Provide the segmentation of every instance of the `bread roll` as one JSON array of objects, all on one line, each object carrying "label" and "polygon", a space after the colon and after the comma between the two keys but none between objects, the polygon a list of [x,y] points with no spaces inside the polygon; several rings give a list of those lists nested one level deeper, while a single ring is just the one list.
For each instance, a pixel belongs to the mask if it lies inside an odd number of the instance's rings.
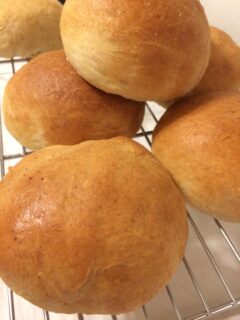
[{"label": "bread roll", "polygon": [[95,86],[109,93],[118,94],[127,98],[143,101],[149,100],[158,101],[171,100],[184,95],[191,91],[199,82],[207,68],[210,52],[210,40],[208,23],[203,9],[198,0],[154,0],[145,2],[133,0],[105,1],[88,0],[67,0],[64,6],[61,22],[61,34],[65,51],[70,62],[80,75]]},{"label": "bread roll", "polygon": [[93,87],[80,77],[66,60],[65,55],[63,51],[52,51],[54,52],[45,53],[37,57],[26,65],[10,80],[5,91],[3,104],[6,126],[12,134],[20,143],[29,148],[35,150],[51,145],[58,144],[76,144],[86,140],[92,140],[109,138],[120,135],[125,135],[131,137],[137,132],[143,119],[144,111],[144,103],[127,100],[118,96],[109,95]]},{"label": "bread roll", "polygon": [[209,65],[205,74],[203,78],[200,83],[193,92],[196,93],[203,93],[213,91],[236,90],[240,89],[240,47],[234,42],[230,36],[221,30],[211,26],[211,55]]},{"label": "bread roll", "polygon": [[16,293],[42,308],[56,312],[94,314],[116,314],[130,311],[140,306],[154,296],[170,279],[183,256],[187,235],[187,225],[186,214],[182,198],[167,172],[153,156],[143,147],[127,138],[120,137],[110,140],[90,141],[74,146],[56,146],[41,150],[26,157],[14,168],[10,171],[0,184],[0,276]]},{"label": "bread roll", "polygon": [[212,93],[190,97],[177,103],[173,106],[169,108],[155,129],[153,143],[153,152],[168,170],[184,195],[187,201],[194,207],[205,213],[224,220],[235,222],[240,222],[240,93],[236,92],[226,92],[224,93]]},{"label": "bread roll", "polygon": [[13,1],[5,0],[0,0],[0,57],[9,58],[16,56],[29,57],[38,53],[62,48],[62,42],[61,44],[59,25],[62,9],[62,5],[56,0],[17,0]]}]

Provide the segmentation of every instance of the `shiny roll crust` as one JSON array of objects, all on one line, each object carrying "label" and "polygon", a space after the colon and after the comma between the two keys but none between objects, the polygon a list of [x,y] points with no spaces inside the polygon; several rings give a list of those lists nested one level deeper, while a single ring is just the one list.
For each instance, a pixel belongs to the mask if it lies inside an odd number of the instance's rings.
[{"label": "shiny roll crust", "polygon": [[153,147],[153,152],[168,170],[184,195],[187,201],[194,207],[205,213],[209,214],[221,219],[234,222],[240,222],[240,93],[237,92],[227,93],[211,93],[204,95],[200,95],[188,98],[170,107],[158,124],[154,132]]},{"label": "shiny roll crust", "polygon": [[136,100],[144,101],[148,100],[159,101],[171,100],[184,95],[191,91],[199,82],[204,74],[208,64],[210,52],[210,40],[208,23],[203,9],[198,0],[150,0],[145,2],[133,0],[106,1],[90,0],[67,0],[64,7],[61,22],[61,34],[65,51],[70,62],[80,75],[92,84],[106,92],[117,94]]},{"label": "shiny roll crust", "polygon": [[223,31],[215,27],[211,27],[211,55],[209,65],[205,74],[199,85],[197,86],[193,92],[194,94],[199,93],[203,93],[213,91],[236,90],[240,90],[240,48],[233,40],[230,36]]},{"label": "shiny roll crust", "polygon": [[8,0],[0,0],[0,57],[11,58],[15,56],[28,57],[38,54],[38,53],[53,50],[60,49],[62,46],[60,35],[59,25],[62,9],[62,5],[56,0],[16,0],[12,1]]},{"label": "shiny roll crust", "polygon": [[73,146],[56,146],[38,151],[26,157],[10,171],[0,184],[0,276],[15,292],[35,304],[47,310],[64,313],[105,314],[116,314],[133,310],[152,298],[170,279],[183,256],[187,235],[187,225],[186,214],[182,197],[168,174],[156,158],[144,148],[127,138],[120,137],[110,140],[92,141]]},{"label": "shiny roll crust", "polygon": [[132,137],[138,130],[143,119],[144,111],[144,103],[128,100],[121,97],[107,94],[93,87],[80,77],[66,60],[64,52],[60,50],[42,54],[33,60],[16,73],[7,85],[4,95],[4,115],[6,126],[15,138],[23,145],[34,150],[56,144],[61,144],[65,145],[76,144],[86,140],[106,139],[121,135]]}]

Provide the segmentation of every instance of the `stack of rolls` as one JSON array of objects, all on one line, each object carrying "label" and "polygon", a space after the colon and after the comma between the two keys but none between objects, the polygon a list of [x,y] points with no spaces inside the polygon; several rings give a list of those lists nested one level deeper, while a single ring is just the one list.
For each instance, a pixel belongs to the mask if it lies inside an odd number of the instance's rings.
[{"label": "stack of rolls", "polygon": [[[0,182],[0,276],[10,288],[29,301],[47,310],[63,313],[116,314],[132,311],[147,302],[170,281],[184,255],[188,233],[187,218],[184,200],[205,213],[233,222],[240,222],[240,128],[240,93],[231,90],[239,89],[239,47],[219,29],[210,28],[203,8],[198,0],[152,0],[145,2],[130,0],[108,1],[86,0],[67,0],[63,8],[53,0],[45,0],[44,5],[27,25],[31,29],[44,11],[50,26],[59,16],[51,10],[52,6],[62,9],[60,29],[64,50],[57,50],[40,54],[17,72],[8,83],[4,94],[3,110],[6,127],[22,145],[37,151],[25,157]],[[0,12],[0,40],[2,35],[7,39],[17,38],[17,45],[9,40],[0,45],[0,55],[6,57],[32,55],[59,48],[52,39],[52,33],[46,38],[25,44],[24,37],[29,32],[22,20],[37,7],[33,4],[23,13],[19,10],[19,24],[24,27],[20,34],[22,40],[18,41],[16,30],[7,31],[6,26],[1,33],[2,16]],[[166,102],[180,100],[167,110],[155,129],[153,139],[153,154],[131,139],[141,128],[146,100]],[[216,70],[228,71],[226,78],[215,76]],[[4,3],[7,16],[11,14],[4,1],[0,0],[0,8]]]}]

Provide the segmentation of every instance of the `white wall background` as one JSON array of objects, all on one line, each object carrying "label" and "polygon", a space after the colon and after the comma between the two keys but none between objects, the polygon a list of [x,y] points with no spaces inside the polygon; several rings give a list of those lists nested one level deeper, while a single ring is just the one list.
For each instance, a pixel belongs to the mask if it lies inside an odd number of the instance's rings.
[{"label": "white wall background", "polygon": [[236,42],[240,45],[240,0],[200,0],[205,9],[205,11],[209,20],[210,25],[218,27],[231,35]]}]

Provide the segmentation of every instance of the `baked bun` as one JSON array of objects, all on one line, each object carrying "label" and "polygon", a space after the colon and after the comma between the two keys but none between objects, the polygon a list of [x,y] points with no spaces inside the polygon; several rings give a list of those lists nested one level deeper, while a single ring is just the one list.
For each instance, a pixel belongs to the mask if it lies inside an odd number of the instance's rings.
[{"label": "baked bun", "polygon": [[0,57],[11,58],[15,56],[28,57],[43,52],[62,48],[59,26],[60,18],[62,10],[62,5],[56,0],[17,0],[13,1],[5,0],[0,0]]},{"label": "baked bun", "polygon": [[117,94],[131,99],[143,101],[149,100],[158,101],[170,100],[184,95],[192,90],[199,82],[205,72],[208,64],[210,52],[210,40],[208,23],[203,9],[198,0],[154,0],[146,2],[131,0],[107,1],[85,0],[67,0],[64,6],[61,22],[61,34],[65,51],[70,62],[80,75],[92,84],[106,92]]},{"label": "baked bun", "polygon": [[199,95],[187,98],[169,108],[155,129],[153,143],[153,152],[161,162],[169,171],[184,195],[187,201],[194,207],[205,213],[224,220],[235,222],[240,222],[240,105],[240,93],[236,92],[227,92],[225,93],[209,93],[205,95]]},{"label": "baked bun", "polygon": [[203,78],[199,84],[194,91],[194,93],[203,93],[213,91],[236,90],[240,89],[240,48],[233,40],[230,36],[221,30],[211,26],[211,48],[212,46],[210,61],[208,68]]},{"label": "baked bun", "polygon": [[138,130],[143,119],[144,111],[144,103],[128,100],[121,97],[107,94],[97,89],[89,84],[79,76],[67,61],[63,51],[52,51],[54,52],[45,53],[35,58],[14,75],[8,84],[5,91],[3,104],[6,126],[15,138],[23,145],[34,150],[42,148],[50,145],[59,144],[67,145],[72,144],[76,144],[86,140],[90,140],[105,139],[120,135],[132,137]]},{"label": "baked bun", "polygon": [[26,157],[14,168],[10,171],[0,184],[0,275],[4,282],[18,294],[42,308],[56,312],[94,314],[116,314],[130,311],[140,306],[154,296],[170,279],[183,256],[187,235],[187,223],[184,205],[182,198],[167,172],[155,157],[143,147],[127,138],[119,137],[110,140],[90,141],[74,146],[54,146],[34,153]]}]

